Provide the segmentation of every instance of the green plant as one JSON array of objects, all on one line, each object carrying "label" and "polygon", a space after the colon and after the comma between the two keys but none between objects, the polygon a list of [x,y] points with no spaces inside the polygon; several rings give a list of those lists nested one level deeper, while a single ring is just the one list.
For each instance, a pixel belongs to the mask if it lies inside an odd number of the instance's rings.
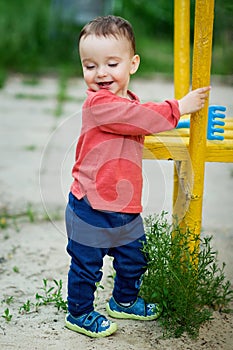
[{"label": "green plant", "polygon": [[58,280],[53,280],[54,285],[56,286],[51,286],[49,285],[49,281],[47,279],[43,279],[43,287],[41,287],[42,293],[36,293],[35,298],[35,302],[28,300],[19,308],[19,314],[23,314],[31,312],[38,312],[38,311],[41,306],[45,306],[49,304],[54,304],[56,308],[57,306],[58,311],[62,310],[66,312],[67,310],[67,301],[63,300],[62,295],[62,287],[63,285],[62,280],[56,281]]},{"label": "green plant", "polygon": [[14,265],[13,270],[15,273],[19,273],[19,269],[16,265],[15,267]]},{"label": "green plant", "polygon": [[8,322],[10,322],[12,318],[12,313],[11,315],[10,311],[9,308],[5,309],[4,314],[1,316]]},{"label": "green plant", "polygon": [[[160,319],[160,323],[164,329],[164,334],[179,337],[185,332],[194,337],[198,335],[199,329],[202,323],[210,319],[214,308],[225,312],[230,301],[233,300],[233,292],[230,288],[230,282],[225,280],[224,269],[225,265],[218,267],[217,254],[210,245],[212,237],[207,237],[201,238],[192,234],[188,230],[184,233],[178,225],[169,224],[164,211],[160,216],[150,216],[145,219],[145,228],[147,236],[147,242],[144,246],[144,250],[148,257],[148,269],[145,275],[141,289],[142,296],[148,301],[160,303],[163,307],[163,313]],[[194,249],[189,249],[191,244]]]},{"label": "green plant", "polygon": [[[12,212],[6,207],[0,210],[0,229],[6,229],[13,226],[16,231],[18,232],[22,229],[21,228],[20,224],[24,222],[37,223],[42,222],[54,220],[61,220],[63,216],[62,212],[60,207],[55,208],[54,212],[48,213],[44,212],[37,208],[29,202],[29,203],[26,204],[26,207],[22,207],[19,211],[17,210],[16,212]],[[9,238],[9,235],[6,233],[4,237],[5,239]],[[32,145],[30,150],[33,150],[33,145]]]},{"label": "green plant", "polygon": [[25,313],[29,313],[31,310],[31,306],[33,306],[33,303],[29,300],[27,300],[19,309],[19,313],[23,314]]},{"label": "green plant", "polygon": [[62,287],[63,285],[62,280],[56,281],[58,280],[53,280],[55,286],[49,286],[48,280],[47,279],[43,279],[43,286],[41,289],[43,292],[43,294],[36,293],[36,298],[37,302],[36,306],[38,307],[42,305],[53,304],[57,307],[58,311],[61,309],[62,310],[67,311],[67,301],[63,300],[62,293]]},{"label": "green plant", "polygon": [[23,148],[27,151],[35,151],[37,147],[36,145],[32,144],[30,145],[28,145]]},{"label": "green plant", "polygon": [[14,301],[14,297],[12,296],[11,296],[7,297],[7,298],[2,300],[2,303],[6,303],[8,305],[12,304]]},{"label": "green plant", "polygon": [[30,222],[33,223],[35,220],[35,213],[33,209],[31,204],[29,203],[28,203],[26,211],[26,215],[27,215]]}]

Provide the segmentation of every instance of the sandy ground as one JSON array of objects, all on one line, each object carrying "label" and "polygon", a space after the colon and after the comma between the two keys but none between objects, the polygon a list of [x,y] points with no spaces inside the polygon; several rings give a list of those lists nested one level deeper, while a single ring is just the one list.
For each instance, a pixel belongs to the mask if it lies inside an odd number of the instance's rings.
[{"label": "sandy ground", "polygon": [[[64,328],[64,313],[56,309],[53,305],[41,306],[38,313],[32,304],[35,300],[36,293],[42,294],[43,279],[47,279],[52,287],[54,279],[63,281],[63,297],[66,298],[66,278],[69,265],[69,259],[65,251],[66,243],[63,215],[71,179],[70,172],[74,155],[74,146],[80,127],[80,110],[82,101],[85,95],[85,87],[80,79],[70,81],[67,87],[68,102],[64,103],[62,112],[59,118],[54,115],[57,105],[58,82],[51,78],[43,78],[35,85],[29,85],[21,75],[9,79],[4,89],[0,91],[0,134],[1,159],[0,170],[0,191],[1,201],[0,206],[1,216],[5,211],[19,215],[14,219],[7,219],[6,226],[0,230],[0,316],[8,308],[13,318],[7,323],[4,318],[0,317],[0,349],[71,349],[88,350],[117,349],[138,350],[144,349],[173,350],[233,350],[233,315],[215,312],[213,320],[203,325],[197,340],[192,340],[185,335],[178,339],[161,339],[162,331],[156,322],[142,322],[118,320],[118,332],[109,338],[93,340],[70,331]],[[233,283],[232,253],[233,245],[233,220],[232,216],[233,200],[233,164],[206,164],[205,190],[203,209],[203,231],[214,236],[213,244],[218,253],[220,263],[226,261],[225,276]],[[171,212],[172,184],[172,162],[144,161],[143,173],[145,186],[143,195],[144,215],[164,210]],[[131,88],[141,96],[142,100],[154,99],[159,100],[173,97],[173,86],[171,82],[156,78],[148,81],[134,80]],[[227,115],[233,116],[232,98],[233,88],[213,81],[210,104],[218,104],[227,106]],[[103,289],[98,294],[96,302],[98,310],[105,313],[105,303],[111,294],[112,282],[108,276],[111,272],[111,262],[106,258],[104,268]],[[31,304],[30,312],[22,315],[18,311],[29,299]],[[14,297],[10,306],[5,302]],[[44,215],[45,211],[50,220],[45,220]],[[6,222],[1,218],[1,227]]]}]

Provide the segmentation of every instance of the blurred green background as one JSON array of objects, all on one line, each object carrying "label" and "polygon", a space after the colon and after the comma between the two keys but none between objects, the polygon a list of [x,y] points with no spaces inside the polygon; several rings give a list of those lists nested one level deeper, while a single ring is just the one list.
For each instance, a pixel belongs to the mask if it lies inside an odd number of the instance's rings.
[{"label": "blurred green background", "polygon": [[[132,23],[136,34],[137,50],[141,57],[142,63],[138,74],[146,76],[159,72],[172,76],[173,68],[173,27],[174,23],[173,16],[174,5],[172,0],[92,0],[35,0],[31,1],[25,0],[5,0],[0,2],[0,84],[3,85],[6,77],[11,73],[24,73],[36,75],[47,74],[57,74],[64,71],[67,76],[76,76],[82,74],[77,49],[77,37],[82,26],[89,20],[97,15],[114,14],[124,17]],[[215,0],[215,13],[212,66],[212,74],[225,75],[233,75],[233,32],[232,28],[233,8],[233,0]],[[191,43],[193,36],[193,28],[195,0],[191,0]]]}]

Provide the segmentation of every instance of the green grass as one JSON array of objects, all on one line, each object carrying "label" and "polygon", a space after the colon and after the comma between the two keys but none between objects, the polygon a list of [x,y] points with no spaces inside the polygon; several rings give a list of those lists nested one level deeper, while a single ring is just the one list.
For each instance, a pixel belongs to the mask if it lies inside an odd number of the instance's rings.
[{"label": "green grass", "polygon": [[[22,315],[38,312],[41,307],[45,307],[49,305],[53,305],[58,311],[67,312],[67,301],[63,299],[62,293],[63,285],[62,280],[58,280],[54,279],[53,281],[48,281],[47,279],[43,279],[43,284],[39,291],[36,292],[34,300],[26,300],[18,309],[18,313]],[[10,309],[7,307],[4,311],[1,317],[5,319],[6,322],[10,322],[14,316],[13,312],[11,313]],[[18,301],[12,296],[8,296],[7,298],[2,300],[0,304],[5,304],[8,306]]]},{"label": "green grass", "polygon": [[[48,214],[40,208],[37,208],[30,203],[27,203],[25,207],[23,207],[19,210],[12,212],[7,206],[0,209],[0,230],[6,230],[10,227],[14,227],[17,233],[20,229],[21,224],[26,222],[39,224],[39,223],[48,221],[57,220],[61,220],[63,217],[63,211],[61,211],[61,208],[56,208],[48,217]],[[34,146],[30,145],[27,149],[29,151],[35,150]],[[6,233],[6,240],[8,236]]]},{"label": "green grass", "polygon": [[[145,223],[147,238],[147,244],[143,247],[148,257],[148,270],[144,277],[141,292],[142,296],[149,302],[157,302],[163,306],[163,313],[160,319],[160,323],[164,330],[164,335],[179,337],[185,332],[194,338],[198,335],[200,327],[204,322],[211,319],[213,310],[229,312],[229,304],[233,299],[233,292],[229,281],[227,281],[224,272],[225,264],[219,267],[217,259],[217,253],[211,246],[211,237],[200,238],[196,236],[194,239],[190,232],[183,233],[179,226],[169,224],[164,213],[160,216],[150,216],[145,219]],[[190,247],[190,242],[192,242],[195,248],[191,252]]]},{"label": "green grass", "polygon": [[40,81],[38,77],[31,75],[33,76],[27,76],[23,78],[22,83],[25,85],[31,86],[35,86],[39,85]]}]

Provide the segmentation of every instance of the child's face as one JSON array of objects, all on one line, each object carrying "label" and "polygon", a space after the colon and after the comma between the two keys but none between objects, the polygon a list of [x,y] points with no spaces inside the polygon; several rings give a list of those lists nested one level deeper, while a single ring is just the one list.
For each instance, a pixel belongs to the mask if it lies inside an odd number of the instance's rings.
[{"label": "child's face", "polygon": [[127,38],[120,36],[116,38],[113,36],[106,37],[102,36],[88,35],[87,37],[81,38],[79,46],[80,56],[83,69],[84,80],[89,88],[94,91],[97,91],[101,89],[107,89],[119,96],[127,98],[127,92],[130,76],[131,74],[135,73],[138,68],[140,60],[139,56],[132,53],[131,46]]}]

